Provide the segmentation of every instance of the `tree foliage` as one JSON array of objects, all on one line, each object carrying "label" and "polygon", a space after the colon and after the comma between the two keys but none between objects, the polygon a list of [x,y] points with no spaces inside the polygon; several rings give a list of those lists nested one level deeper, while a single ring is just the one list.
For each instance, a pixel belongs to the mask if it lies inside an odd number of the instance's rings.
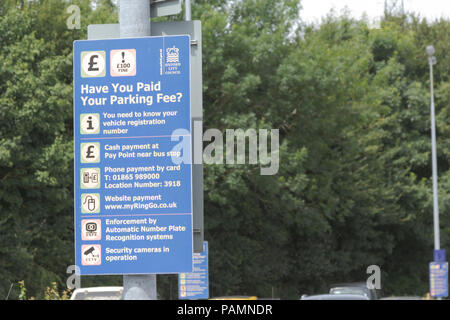
[{"label": "tree foliage", "polygon": [[[366,280],[366,267],[373,264],[381,266],[383,286],[387,294],[425,294],[428,286],[427,264],[432,258],[432,205],[430,156],[429,75],[425,46],[435,44],[437,62],[435,74],[441,228],[441,247],[449,246],[450,221],[446,213],[450,205],[450,128],[448,122],[450,112],[449,51],[450,24],[448,20],[427,21],[412,14],[386,14],[379,28],[372,28],[367,21],[330,15],[317,26],[301,23],[301,8],[297,0],[205,1],[193,2],[193,18],[202,21],[203,45],[203,67],[204,129],[280,129],[280,169],[275,176],[261,176],[258,165],[204,165],[205,206],[205,236],[210,248],[210,290],[212,295],[246,294],[270,297],[273,291],[282,298],[297,298],[300,294],[326,291],[329,283]],[[117,10],[111,1],[6,0],[0,4],[0,296],[7,294],[10,284],[24,280],[30,296],[39,296],[50,283],[65,284],[67,266],[73,264],[73,190],[72,41],[86,38],[87,24],[117,22]],[[81,7],[81,30],[69,30],[66,25],[67,7],[71,2]],[[161,276],[159,291],[162,298],[175,297],[171,276]],[[18,298],[21,290],[16,286],[10,298]],[[98,283],[118,280],[99,277]]]}]

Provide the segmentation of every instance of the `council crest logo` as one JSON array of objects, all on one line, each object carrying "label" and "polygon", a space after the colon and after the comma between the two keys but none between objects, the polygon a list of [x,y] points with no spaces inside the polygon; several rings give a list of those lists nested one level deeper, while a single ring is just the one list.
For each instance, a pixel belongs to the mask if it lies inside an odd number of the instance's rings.
[{"label": "council crest logo", "polygon": [[[164,68],[162,68],[162,59],[161,62],[161,73],[163,69],[164,70],[164,74],[167,75],[177,75],[181,74],[181,65],[182,65],[180,61],[180,49],[175,46],[172,47],[169,47],[165,49],[165,59]],[[161,52],[162,54],[162,49]]]},{"label": "council crest logo", "polygon": [[166,63],[179,63],[179,48],[177,48],[174,46],[175,47],[167,48],[166,51]]}]

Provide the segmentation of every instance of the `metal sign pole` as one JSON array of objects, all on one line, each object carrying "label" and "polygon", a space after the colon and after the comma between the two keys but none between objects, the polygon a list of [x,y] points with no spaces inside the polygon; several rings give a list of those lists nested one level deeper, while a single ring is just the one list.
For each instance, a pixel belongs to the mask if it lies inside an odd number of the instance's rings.
[{"label": "metal sign pole", "polygon": [[[120,37],[122,38],[151,36],[150,13],[150,0],[120,0],[119,7],[119,15]],[[156,279],[156,274],[149,274],[147,275],[123,275],[123,288],[124,286],[123,297],[124,300],[157,300]]]},{"label": "metal sign pole", "polygon": [[439,216],[438,195],[438,189],[437,166],[436,138],[435,119],[434,92],[433,91],[433,59],[430,58],[429,64],[430,66],[430,90],[431,100],[430,104],[431,118],[432,157],[432,170],[433,192],[433,205],[434,227],[434,242],[435,250],[439,250],[440,248]]},{"label": "metal sign pole", "polygon": [[185,0],[185,12],[186,10],[185,16],[185,20],[187,21],[191,21],[191,0]]},{"label": "metal sign pole", "polygon": [[[194,143],[200,135],[200,146],[202,133],[201,127],[202,119],[202,56],[201,25],[200,21],[161,22],[155,23],[150,23],[150,18],[177,14],[181,12],[181,0],[141,0],[119,0],[119,24],[88,25],[88,40],[114,39],[132,37],[167,36],[190,35],[191,39],[190,60],[192,71],[190,75],[192,84],[190,93],[192,97],[191,115],[191,128],[193,128],[192,139]],[[193,235],[193,252],[202,252],[203,248],[203,168],[201,153],[195,158],[192,167],[192,197],[193,215],[192,219]],[[156,283],[156,274],[147,275],[142,272],[126,274],[122,273],[124,290],[123,300],[157,300]]]}]

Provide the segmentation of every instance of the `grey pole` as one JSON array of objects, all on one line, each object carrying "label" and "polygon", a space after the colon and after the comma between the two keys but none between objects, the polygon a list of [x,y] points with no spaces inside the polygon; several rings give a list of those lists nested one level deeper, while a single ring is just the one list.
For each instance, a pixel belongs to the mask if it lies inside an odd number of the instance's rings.
[{"label": "grey pole", "polygon": [[150,0],[120,0],[119,7],[119,14],[120,38],[139,37],[151,36],[150,18]]},{"label": "grey pole", "polygon": [[438,195],[437,161],[436,146],[435,112],[434,100],[433,77],[433,66],[436,62],[436,58],[434,56],[435,50],[433,46],[428,46],[426,50],[429,57],[428,59],[430,70],[430,92],[431,100],[430,104],[431,114],[431,129],[432,151],[432,170],[433,192],[433,200],[434,234],[434,246],[435,250],[440,250],[440,241],[439,218]]},{"label": "grey pole", "polygon": [[[434,232],[434,246],[435,250],[440,250],[440,241],[439,218],[438,195],[437,165],[436,144],[435,115],[434,98],[433,71],[433,66],[436,62],[436,58],[434,56],[435,50],[433,46],[427,46],[426,50],[428,55],[428,59],[430,70],[430,100],[431,118],[432,152],[432,169],[433,191],[433,210]],[[439,297],[436,299],[440,300],[443,298]]]},{"label": "grey pole", "polygon": [[[120,0],[119,7],[119,19],[120,37],[122,38],[151,36],[150,17],[150,0]],[[147,275],[123,275],[123,300],[157,300],[156,279],[156,275],[152,274]]]},{"label": "grey pole", "polygon": [[191,21],[191,0],[185,0],[185,21]]}]

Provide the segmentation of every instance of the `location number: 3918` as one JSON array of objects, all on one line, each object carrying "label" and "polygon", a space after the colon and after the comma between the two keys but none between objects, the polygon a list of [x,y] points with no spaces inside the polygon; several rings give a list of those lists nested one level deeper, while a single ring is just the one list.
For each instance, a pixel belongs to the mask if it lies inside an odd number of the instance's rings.
[{"label": "location number: 3918", "polygon": [[164,187],[180,187],[181,185],[181,181],[179,180],[170,180],[168,181],[164,181]]}]

